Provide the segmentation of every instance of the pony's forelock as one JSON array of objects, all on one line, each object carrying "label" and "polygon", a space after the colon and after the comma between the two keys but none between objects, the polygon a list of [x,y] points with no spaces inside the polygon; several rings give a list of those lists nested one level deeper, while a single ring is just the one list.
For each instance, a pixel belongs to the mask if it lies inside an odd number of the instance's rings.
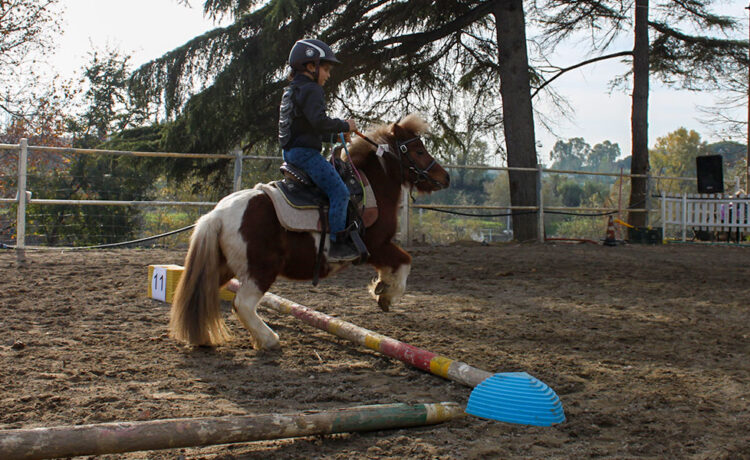
[{"label": "pony's forelock", "polygon": [[411,132],[415,135],[420,136],[428,132],[429,128],[427,123],[421,115],[417,113],[413,113],[408,115],[398,122],[399,126]]},{"label": "pony's forelock", "polygon": [[[427,123],[419,113],[413,113],[406,116],[397,123],[402,128],[410,132],[417,137],[429,132]],[[378,143],[385,142],[392,138],[392,130],[393,124],[383,124],[370,127],[365,133],[368,137]],[[355,156],[366,155],[372,148],[368,142],[363,139],[355,136],[352,140],[351,153]]]}]

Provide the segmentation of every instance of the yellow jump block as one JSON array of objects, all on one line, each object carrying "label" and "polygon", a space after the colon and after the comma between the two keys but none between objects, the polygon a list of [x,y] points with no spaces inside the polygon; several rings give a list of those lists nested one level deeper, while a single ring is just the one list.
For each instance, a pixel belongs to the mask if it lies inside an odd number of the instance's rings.
[{"label": "yellow jump block", "polygon": [[[184,270],[182,266],[170,264],[162,265],[148,265],[148,278],[149,280],[147,293],[147,297],[166,302],[171,303],[173,299],[176,288]],[[236,294],[224,288],[219,291],[220,300],[232,301]]]}]

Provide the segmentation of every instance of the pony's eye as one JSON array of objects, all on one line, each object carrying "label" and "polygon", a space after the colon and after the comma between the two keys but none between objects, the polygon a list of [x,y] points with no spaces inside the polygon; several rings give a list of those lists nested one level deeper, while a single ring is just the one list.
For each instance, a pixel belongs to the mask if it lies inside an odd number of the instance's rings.
[{"label": "pony's eye", "polygon": [[417,155],[423,155],[425,152],[421,150],[418,150],[416,151]]}]

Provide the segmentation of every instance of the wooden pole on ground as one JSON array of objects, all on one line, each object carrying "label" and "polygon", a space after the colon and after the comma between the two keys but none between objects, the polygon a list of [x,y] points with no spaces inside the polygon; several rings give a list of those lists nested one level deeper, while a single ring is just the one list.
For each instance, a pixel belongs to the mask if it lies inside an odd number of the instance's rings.
[{"label": "wooden pole on ground", "polygon": [[392,404],[363,406],[323,411],[308,411],[291,414],[280,414],[174,419],[139,422],[129,422],[0,431],[0,458],[6,460],[69,457],[213,445],[337,433],[401,428],[435,424],[464,416],[463,408],[456,403],[444,402],[432,404]]},{"label": "wooden pole on ground", "polygon": [[[280,313],[289,314],[313,326],[337,336],[399,360],[417,368],[473,388],[494,374],[474,367],[465,363],[441,356],[431,352],[402,342],[330,316],[271,293],[266,293],[259,303],[264,306]],[[233,279],[226,286],[228,290],[236,292],[239,287],[239,281]]]}]

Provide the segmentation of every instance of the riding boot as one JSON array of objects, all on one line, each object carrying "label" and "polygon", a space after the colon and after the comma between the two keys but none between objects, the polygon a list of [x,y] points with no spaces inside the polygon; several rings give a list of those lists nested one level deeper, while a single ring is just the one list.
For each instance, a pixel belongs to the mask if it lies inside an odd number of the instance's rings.
[{"label": "riding boot", "polygon": [[337,234],[335,242],[332,240],[328,253],[327,260],[330,262],[351,262],[359,259],[361,255],[351,240],[348,233],[344,232],[341,232]]}]

